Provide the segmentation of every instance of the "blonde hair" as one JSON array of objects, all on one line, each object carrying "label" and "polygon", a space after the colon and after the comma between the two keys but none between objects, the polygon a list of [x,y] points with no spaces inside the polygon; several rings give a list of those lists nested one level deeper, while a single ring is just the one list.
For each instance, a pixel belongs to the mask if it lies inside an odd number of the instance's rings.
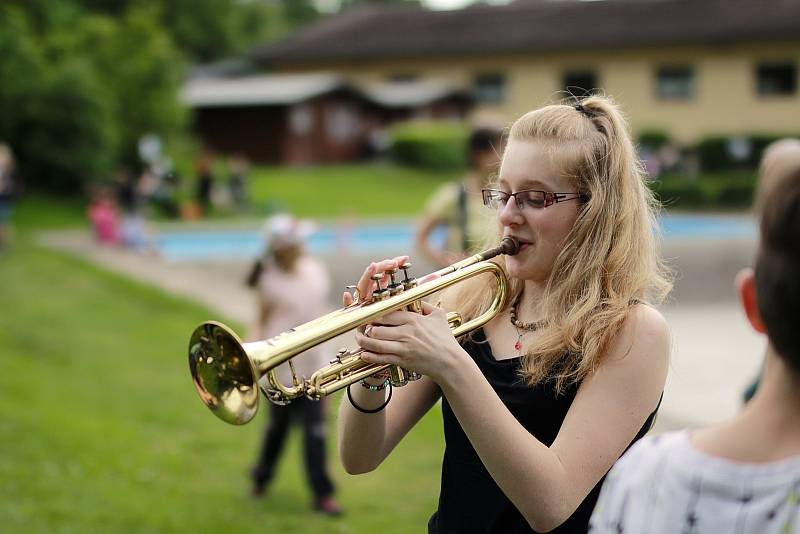
[{"label": "blonde hair", "polygon": [[[592,95],[575,105],[551,105],[529,112],[517,120],[510,128],[508,141],[531,141],[544,148],[562,174],[587,198],[554,263],[541,303],[546,323],[522,359],[522,373],[527,383],[532,385],[554,378],[559,393],[567,384],[579,382],[595,370],[608,344],[625,319],[633,301],[660,302],[672,287],[669,272],[658,257],[655,215],[659,207],[645,181],[645,174],[636,153],[621,112],[610,98]],[[492,294],[482,289],[486,281],[474,278],[444,298],[466,317],[474,317],[488,308]],[[511,278],[506,308],[522,294],[524,281]],[[501,256],[496,263],[505,266]]]}]

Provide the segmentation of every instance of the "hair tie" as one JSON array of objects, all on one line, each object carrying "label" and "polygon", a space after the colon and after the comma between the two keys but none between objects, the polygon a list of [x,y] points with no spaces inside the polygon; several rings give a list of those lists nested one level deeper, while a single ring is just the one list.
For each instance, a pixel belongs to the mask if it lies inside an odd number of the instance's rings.
[{"label": "hair tie", "polygon": [[591,119],[596,115],[593,111],[586,109],[583,105],[579,103],[574,106],[574,109],[580,113]]}]

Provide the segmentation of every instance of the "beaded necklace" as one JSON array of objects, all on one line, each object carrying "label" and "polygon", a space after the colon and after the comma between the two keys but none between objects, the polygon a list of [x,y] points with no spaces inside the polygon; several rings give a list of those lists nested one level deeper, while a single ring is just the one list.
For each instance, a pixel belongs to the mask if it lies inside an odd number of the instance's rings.
[{"label": "beaded necklace", "polygon": [[529,332],[535,331],[541,328],[545,325],[545,321],[543,320],[527,323],[521,322],[517,317],[517,307],[522,295],[520,295],[511,306],[510,311],[510,321],[517,331],[518,337],[514,347],[518,354],[518,356],[521,352],[521,340],[524,335]]}]

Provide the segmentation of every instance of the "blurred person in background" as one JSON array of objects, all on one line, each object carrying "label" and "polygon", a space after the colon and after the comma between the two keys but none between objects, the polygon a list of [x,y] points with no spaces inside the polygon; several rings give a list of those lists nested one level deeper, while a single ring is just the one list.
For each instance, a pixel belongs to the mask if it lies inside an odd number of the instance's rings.
[{"label": "blurred person in background", "polygon": [[[392,311],[355,336],[368,363],[393,364],[424,375],[393,393],[385,376],[373,376],[350,386],[341,404],[339,420],[340,457],[349,474],[374,471],[412,427],[441,399],[446,447],[444,455],[438,509],[428,522],[428,533],[585,533],[604,476],[624,451],[650,429],[660,403],[668,370],[670,336],[663,316],[649,303],[661,300],[672,286],[659,257],[653,228],[656,203],[646,181],[621,111],[610,99],[595,95],[577,103],[547,106],[525,114],[511,126],[496,181],[483,191],[484,204],[496,217],[496,243],[503,236],[515,238],[521,246],[516,255],[493,258],[508,274],[508,294],[499,312],[484,327],[458,341],[452,334],[444,311],[458,311],[466,321],[488,310],[495,295],[492,277],[477,276],[453,286],[442,295],[442,308],[423,302],[423,313]],[[359,294],[368,299],[375,287],[372,278],[407,261],[406,256],[369,264],[358,284]],[[344,305],[352,303],[352,295],[344,293]]]},{"label": "blurred person in background", "polygon": [[799,531],[800,524],[800,341],[797,332],[800,316],[800,160],[800,146],[794,142],[782,142],[766,152],[756,205],[760,223],[760,241],[754,270],[745,268],[736,278],[735,285],[745,316],[754,330],[766,335],[768,343],[761,382],[753,397],[740,414],[731,420],[709,428],[672,432],[640,440],[617,464],[607,478],[591,522],[592,533],[645,532],[652,533],[695,532],[757,534],[781,534]]},{"label": "blurred person in background", "polygon": [[123,246],[139,251],[148,248],[148,243],[146,235],[144,210],[145,206],[145,192],[147,185],[138,177],[127,168],[122,167],[117,170],[115,180],[117,191],[117,202],[120,212],[120,239]]},{"label": "blurred person in background", "polygon": [[15,164],[13,154],[9,146],[0,142],[0,251],[7,247],[11,238],[11,230],[10,223],[12,208],[12,204],[18,193],[18,181],[15,172]]},{"label": "blurred person in background", "polygon": [[[287,214],[277,214],[266,220],[264,231],[267,247],[263,257],[256,262],[246,282],[256,290],[258,303],[258,321],[250,337],[253,340],[264,340],[319,317],[327,312],[330,281],[328,273],[323,264],[306,253],[304,242],[314,228],[309,221],[300,221]],[[271,404],[270,417],[257,462],[251,471],[253,484],[252,494],[257,497],[262,495],[274,476],[276,465],[284,448],[290,423],[294,419],[302,423],[304,434],[304,460],[307,478],[314,497],[313,508],[320,513],[334,516],[341,514],[341,509],[333,497],[334,487],[326,467],[326,450],[325,399],[318,402],[301,397],[284,406]],[[312,348],[292,361],[299,378],[309,378],[314,372],[328,363],[329,357],[324,345]],[[293,384],[288,362],[278,367],[278,375],[283,384]]]},{"label": "blurred person in background", "polygon": [[249,163],[247,159],[243,154],[232,157],[229,163],[229,176],[228,185],[232,204],[235,210],[240,213],[246,211],[248,203],[248,179]]},{"label": "blurred person in background", "polygon": [[[429,261],[437,267],[447,266],[464,257],[473,249],[486,243],[487,239],[491,237],[493,224],[491,215],[484,209],[481,197],[481,189],[487,186],[497,172],[502,148],[502,132],[500,128],[482,127],[473,130],[468,139],[467,154],[469,173],[459,182],[449,182],[442,185],[430,199],[418,224],[415,241],[417,250]],[[444,246],[440,247],[431,243],[430,239],[436,228],[445,225],[447,230]]]},{"label": "blurred person in background", "polygon": [[92,188],[90,202],[86,212],[92,227],[94,236],[97,243],[107,245],[116,245],[120,243],[119,219],[119,213],[113,191],[104,185],[99,185]]},{"label": "blurred person in background", "polygon": [[204,150],[198,155],[195,166],[197,178],[196,187],[196,200],[203,216],[207,216],[210,212],[212,195],[212,191],[214,184],[213,168],[214,162],[212,155],[208,151]]}]

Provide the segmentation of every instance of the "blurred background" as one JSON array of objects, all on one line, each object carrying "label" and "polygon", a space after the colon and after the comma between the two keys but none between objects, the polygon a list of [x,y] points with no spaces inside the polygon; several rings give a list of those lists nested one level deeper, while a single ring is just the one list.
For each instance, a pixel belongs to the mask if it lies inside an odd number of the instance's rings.
[{"label": "blurred background", "polygon": [[[308,514],[310,499],[301,466],[300,437],[293,435],[279,472],[264,499],[250,499],[248,475],[267,416],[241,429],[218,422],[197,400],[186,365],[186,343],[195,324],[214,317],[245,333],[256,319],[255,295],[244,283],[251,266],[268,245],[261,230],[264,218],[283,211],[315,222],[305,247],[325,264],[332,280],[331,308],[371,259],[410,252],[417,276],[434,269],[423,257],[415,257],[415,227],[432,194],[468,172],[467,139],[477,126],[505,127],[522,113],[548,103],[595,93],[610,94],[625,110],[653,190],[666,208],[660,220],[664,254],[679,275],[665,311],[674,333],[673,365],[656,431],[716,422],[739,409],[741,392],[759,370],[762,342],[739,315],[732,288],[733,275],[751,260],[756,232],[749,213],[761,151],[776,138],[800,136],[800,3],[793,0],[520,0],[509,1],[423,0],[4,0],[0,6],[0,357],[0,515],[8,532],[124,531],[165,532],[280,529],[286,532],[404,532],[422,527],[436,506],[442,445],[440,411],[434,409],[376,473],[351,478],[338,466],[333,429],[338,396],[329,403],[329,464],[345,514],[338,519]],[[442,247],[448,230],[439,227],[429,238]]]}]

